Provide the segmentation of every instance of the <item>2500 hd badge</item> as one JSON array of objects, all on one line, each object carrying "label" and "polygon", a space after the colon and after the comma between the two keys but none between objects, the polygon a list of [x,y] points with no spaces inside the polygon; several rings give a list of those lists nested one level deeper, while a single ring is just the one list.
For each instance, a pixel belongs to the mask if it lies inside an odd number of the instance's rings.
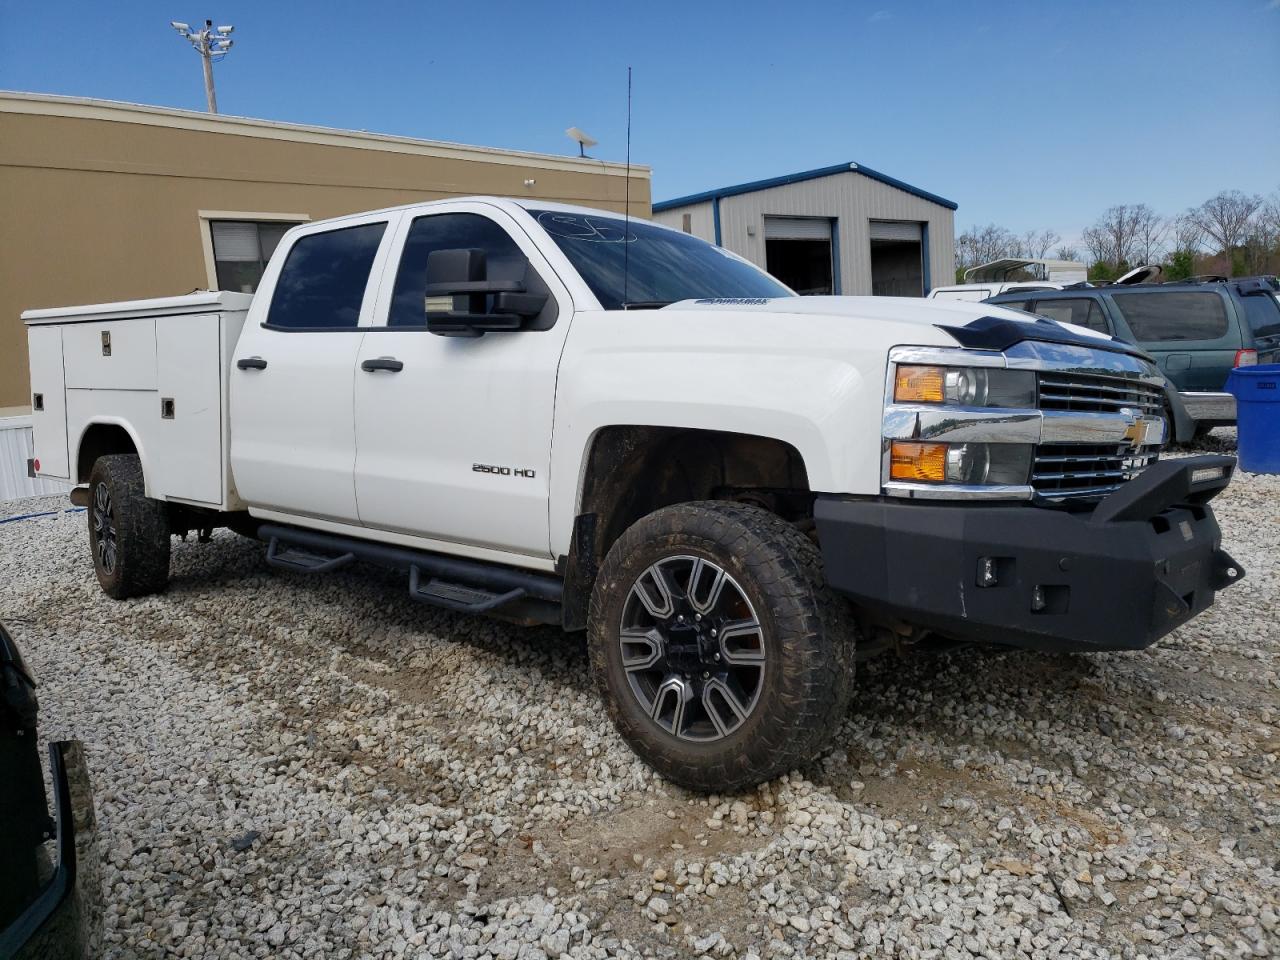
[{"label": "2500 hd badge", "polygon": [[529,479],[533,479],[536,475],[535,470],[527,468],[514,468],[496,465],[474,463],[472,467],[473,472],[496,475],[520,477]]}]

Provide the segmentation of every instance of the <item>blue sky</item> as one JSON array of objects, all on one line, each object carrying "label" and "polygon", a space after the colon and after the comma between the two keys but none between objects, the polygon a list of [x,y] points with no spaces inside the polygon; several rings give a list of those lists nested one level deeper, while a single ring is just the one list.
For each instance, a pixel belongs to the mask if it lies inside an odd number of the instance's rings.
[{"label": "blue sky", "polygon": [[652,165],[655,200],[853,159],[959,202],[958,226],[994,221],[1017,231],[1048,228],[1072,239],[1109,204],[1141,201],[1173,214],[1225,188],[1267,193],[1280,189],[1280,0],[1213,0],[1209,2],[871,2],[606,3],[462,2],[294,4],[221,0],[104,3],[0,0],[0,88],[106,98],[200,109],[204,106],[198,58],[166,24],[172,19],[236,24],[236,49],[216,70],[219,104],[224,113],[555,153],[575,151],[562,131],[575,124],[601,141],[593,155],[616,161],[624,157],[626,65],[634,67],[633,160]]}]

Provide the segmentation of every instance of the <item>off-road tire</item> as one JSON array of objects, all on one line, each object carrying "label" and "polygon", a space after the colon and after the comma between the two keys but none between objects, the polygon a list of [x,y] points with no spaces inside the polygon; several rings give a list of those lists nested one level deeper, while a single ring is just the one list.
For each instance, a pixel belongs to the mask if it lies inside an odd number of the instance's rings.
[{"label": "off-road tire", "polygon": [[[89,481],[88,527],[91,555],[98,580],[103,591],[116,600],[162,592],[168,584],[171,547],[171,532],[166,504],[146,497],[141,463],[136,455],[118,454],[100,457],[94,464]],[[114,563],[108,566],[100,548],[99,523],[103,520],[99,486],[105,488],[110,508],[110,518],[115,540]]]},{"label": "off-road tire", "polygon": [[[662,508],[633,524],[610,549],[595,583],[590,604],[589,651],[592,673],[614,724],[629,746],[664,777],[686,788],[703,792],[734,792],[771,779],[813,759],[825,745],[846,712],[852,689],[857,628],[846,601],[826,584],[819,549],[800,530],[768,511],[739,503],[703,501]],[[737,729],[717,741],[695,742],[678,738],[651,719],[629,685],[619,641],[624,605],[637,578],[664,557],[690,556],[708,559],[733,577],[753,607],[762,626],[767,665],[755,706]]]}]

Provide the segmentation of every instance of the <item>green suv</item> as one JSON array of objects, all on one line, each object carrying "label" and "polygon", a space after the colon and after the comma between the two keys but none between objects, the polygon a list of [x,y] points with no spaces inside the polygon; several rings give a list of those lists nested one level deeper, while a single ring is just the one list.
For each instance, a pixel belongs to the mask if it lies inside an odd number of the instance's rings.
[{"label": "green suv", "polygon": [[984,301],[1087,327],[1133,344],[1150,354],[1179,393],[1198,434],[1217,426],[1235,424],[1235,398],[1223,390],[1232,367],[1280,362],[1280,285],[1274,276],[1238,279],[1204,278],[1157,284],[1094,286],[1080,285],[1058,290],[1019,291],[995,296]]}]

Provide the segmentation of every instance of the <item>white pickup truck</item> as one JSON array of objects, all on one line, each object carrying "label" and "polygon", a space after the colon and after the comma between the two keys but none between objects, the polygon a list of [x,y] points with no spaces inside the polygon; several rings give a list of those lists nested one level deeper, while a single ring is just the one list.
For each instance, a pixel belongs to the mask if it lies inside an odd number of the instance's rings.
[{"label": "white pickup truck", "polygon": [[608,213],[532,201],[482,198],[426,203],[298,226],[283,237],[255,296],[225,293],[28,312],[37,476],[68,479],[88,513],[90,549],[102,589],[120,599],[165,588],[172,535],[225,526],[265,541],[270,565],[317,574],[363,559],[403,571],[417,601],[588,631],[591,666],[619,732],[641,756],[674,782],[724,792],[772,777],[812,757],[847,709],[855,656],[935,635],[1050,650],[1142,648],[1204,609],[1243,572],[1223,551],[1209,500],[1229,483],[1235,460],[1220,456],[1158,461],[1165,435],[1160,374],[1137,349],[1077,328],[982,304],[853,297],[800,297],[737,256],[676,231]]}]

